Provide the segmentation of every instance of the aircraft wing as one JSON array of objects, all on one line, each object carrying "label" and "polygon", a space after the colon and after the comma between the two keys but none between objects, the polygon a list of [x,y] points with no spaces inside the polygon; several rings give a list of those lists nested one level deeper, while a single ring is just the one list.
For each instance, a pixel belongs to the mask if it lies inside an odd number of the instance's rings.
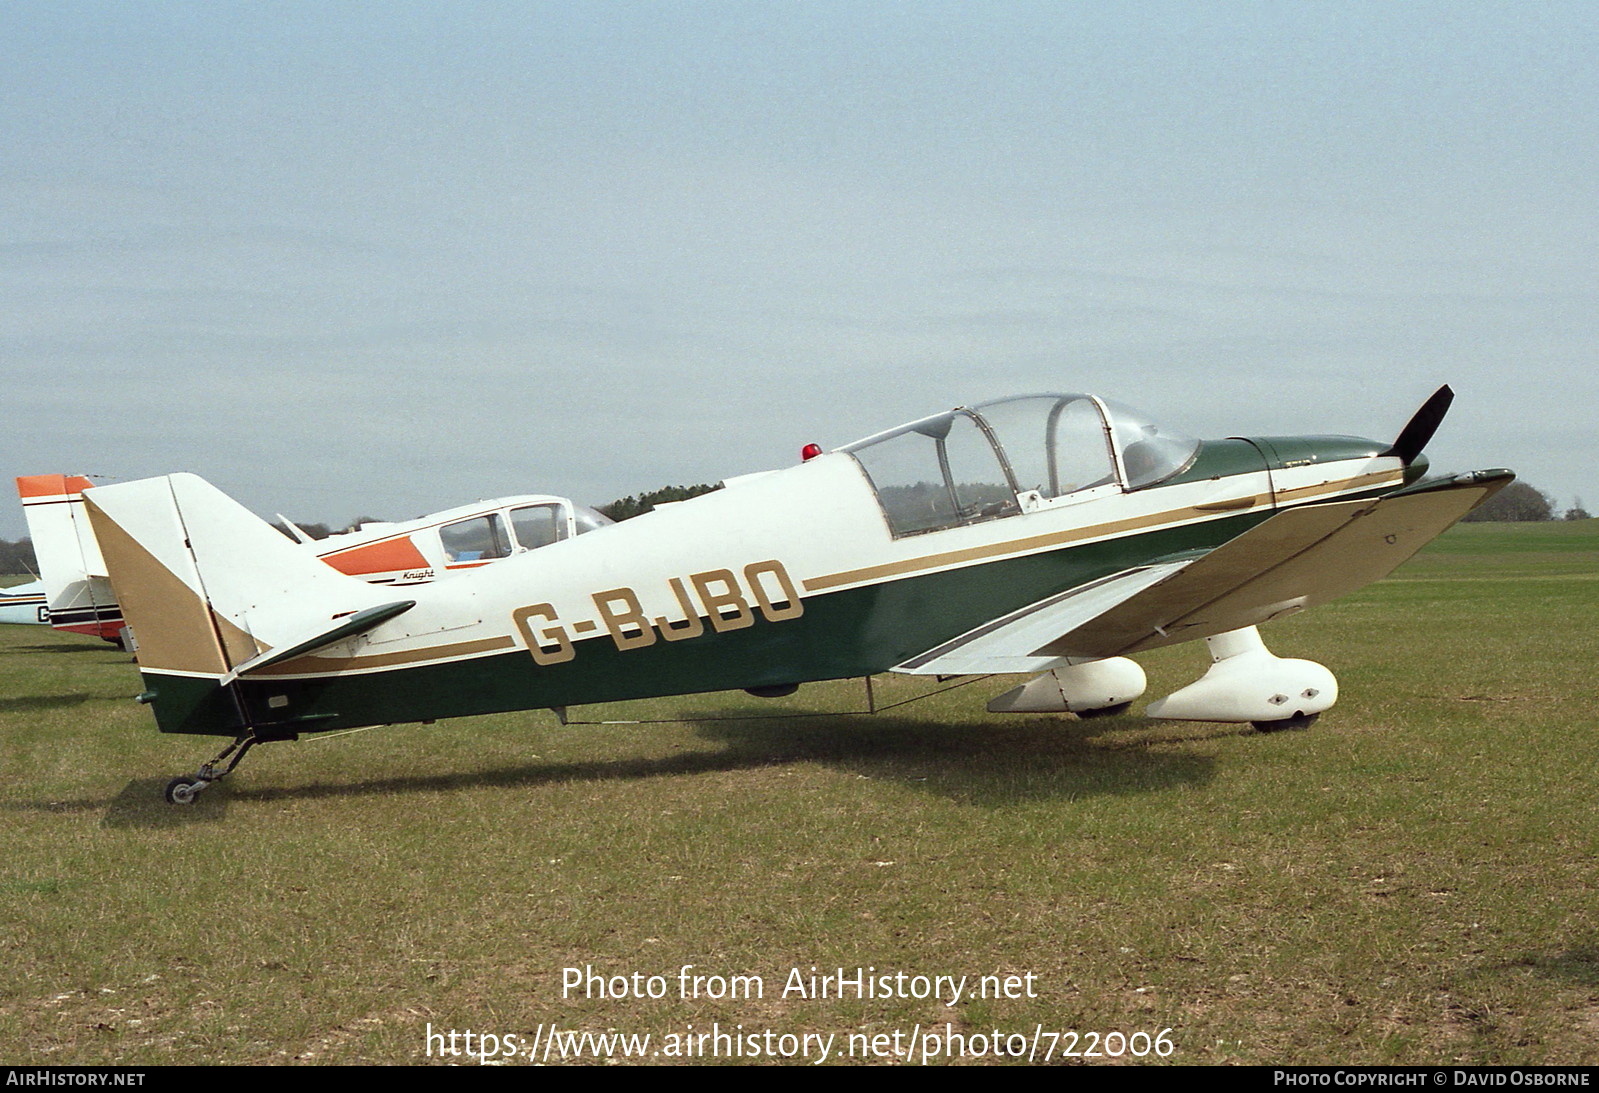
[{"label": "aircraft wing", "polygon": [[1063,657],[1089,658],[1119,656],[1253,626],[1328,601],[1385,577],[1425,545],[1514,478],[1508,471],[1486,471],[1426,483],[1380,498],[1309,504],[1280,512],[1248,531],[1201,556],[1146,564],[1035,604],[968,632],[895,668],[898,672],[945,675],[1041,671],[1056,666]]},{"label": "aircraft wing", "polygon": [[894,671],[907,674],[948,675],[1027,673],[1045,671],[1059,664],[1059,654],[1037,651],[1056,639],[1100,617],[1115,606],[1171,576],[1194,560],[1186,559],[1136,567],[1056,595],[989,622],[895,667]]}]

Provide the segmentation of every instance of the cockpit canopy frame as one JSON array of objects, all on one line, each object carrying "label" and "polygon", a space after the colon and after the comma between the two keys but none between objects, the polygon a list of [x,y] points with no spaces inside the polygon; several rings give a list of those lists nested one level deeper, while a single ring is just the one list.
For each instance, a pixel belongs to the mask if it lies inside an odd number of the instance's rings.
[{"label": "cockpit canopy frame", "polygon": [[904,537],[1046,509],[1108,493],[1133,491],[1155,485],[1183,471],[1195,458],[1200,442],[1179,432],[1158,428],[1137,410],[1092,395],[1075,393],[1019,396],[953,409],[880,433],[841,448],[859,463],[873,486],[894,537]]}]

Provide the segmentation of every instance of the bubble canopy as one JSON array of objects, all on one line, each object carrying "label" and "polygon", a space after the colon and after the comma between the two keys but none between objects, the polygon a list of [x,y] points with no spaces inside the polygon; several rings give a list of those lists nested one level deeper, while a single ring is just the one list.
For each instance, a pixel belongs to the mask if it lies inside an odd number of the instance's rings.
[{"label": "bubble canopy", "polygon": [[1192,463],[1200,442],[1183,433],[1155,425],[1146,415],[1129,407],[1085,394],[1044,394],[1013,397],[955,409],[880,433],[839,449],[853,456],[868,474],[896,537],[1020,514],[1062,499],[1148,487],[1170,478]]}]

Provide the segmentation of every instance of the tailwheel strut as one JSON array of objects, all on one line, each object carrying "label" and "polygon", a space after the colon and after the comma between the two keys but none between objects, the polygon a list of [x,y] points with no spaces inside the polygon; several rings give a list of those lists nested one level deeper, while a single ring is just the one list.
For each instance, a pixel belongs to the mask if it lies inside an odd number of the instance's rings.
[{"label": "tailwheel strut", "polygon": [[[201,791],[213,782],[220,780],[232,772],[252,746],[260,742],[253,729],[242,734],[212,759],[202,764],[194,775],[178,777],[169,782],[164,791],[164,798],[168,803],[186,805],[194,803]],[[227,765],[219,771],[217,767],[225,761]]]}]

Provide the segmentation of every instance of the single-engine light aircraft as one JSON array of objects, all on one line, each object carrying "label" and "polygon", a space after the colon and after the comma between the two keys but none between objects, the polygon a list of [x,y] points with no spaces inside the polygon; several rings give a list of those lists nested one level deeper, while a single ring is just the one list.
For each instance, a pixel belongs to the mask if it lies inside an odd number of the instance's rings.
[{"label": "single-engine light aircraft", "polygon": [[333,570],[199,478],[181,474],[94,489],[83,502],[132,633],[149,703],[161,731],[233,737],[221,754],[167,786],[167,800],[182,804],[233,769],[252,745],[322,731],[498,712],[720,690],[777,696],[805,682],[896,672],[939,676],[1028,673],[1034,678],[992,699],[991,712],[1120,712],[1144,690],[1144,675],[1129,653],[1206,638],[1213,664],[1200,680],[1149,706],[1152,717],[1256,723],[1265,728],[1305,724],[1336,701],[1337,681],[1321,664],[1274,657],[1254,628],[1378,580],[1515,477],[1498,469],[1425,480],[1424,448],[1453,398],[1446,386],[1429,399],[1392,444],[1336,435],[1193,440],[1117,403],[1078,393],[1024,396],[953,409],[824,453],[809,444],[799,465],[725,480],[726,488],[438,582],[398,590],[361,581]]},{"label": "single-engine light aircraft", "polygon": [[[280,515],[279,521],[305,550],[339,571],[375,584],[404,585],[424,583],[557,542],[612,523],[605,515],[562,497],[539,494],[485,500],[402,522],[373,522],[317,540]],[[83,496],[94,484],[84,476],[51,474],[19,477],[16,482],[42,575],[37,601],[39,622],[120,643],[125,620],[107,576],[107,568],[84,507]]]}]

